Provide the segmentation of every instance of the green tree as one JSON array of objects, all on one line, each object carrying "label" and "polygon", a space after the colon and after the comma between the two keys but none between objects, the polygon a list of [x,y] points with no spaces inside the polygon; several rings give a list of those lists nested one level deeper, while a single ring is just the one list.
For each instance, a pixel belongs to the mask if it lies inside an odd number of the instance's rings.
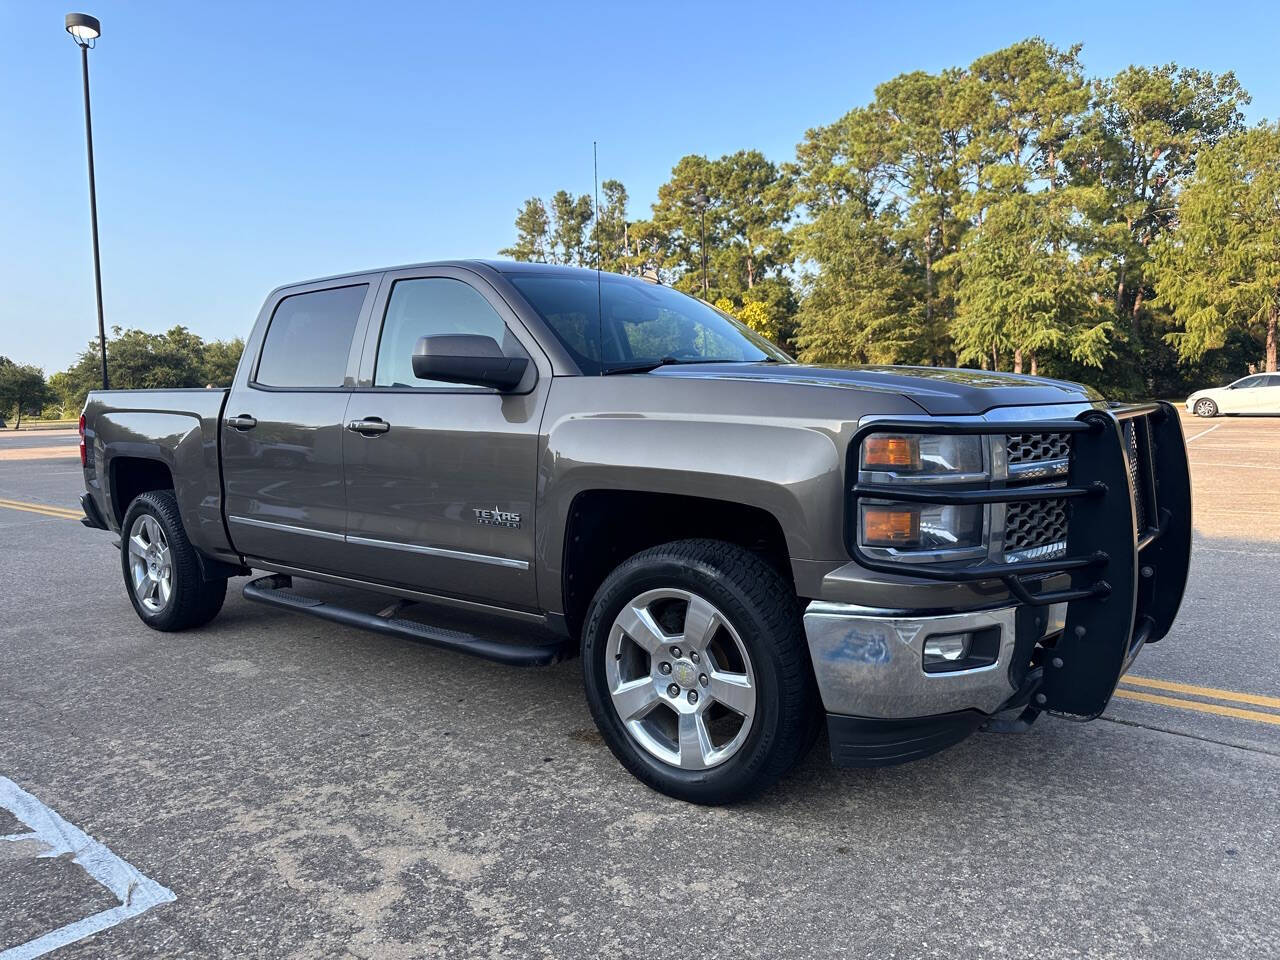
[{"label": "green tree", "polygon": [[[752,316],[785,341],[796,305],[789,274],[792,256],[790,236],[786,228],[792,214],[792,175],[752,149],[710,160],[698,155],[683,156],[673,169],[670,179],[660,186],[651,219],[631,225],[638,251],[633,261],[637,272],[646,272],[709,301],[729,300],[736,312],[752,302]],[[704,253],[706,258],[705,283],[703,267]]]},{"label": "green tree", "polygon": [[706,298],[713,301],[729,293],[720,289],[718,278],[714,278],[709,254],[719,246],[716,217],[712,210],[711,183],[712,179],[711,162],[699,155],[685,155],[673,168],[670,178],[659,187],[650,222],[640,227],[642,233],[652,244],[654,265],[664,280],[700,296],[704,295],[702,263],[703,252],[708,252]]},{"label": "green tree", "polygon": [[637,255],[632,252],[631,226],[627,218],[628,195],[624,183],[615,179],[607,179],[601,185],[602,197],[597,216],[591,231],[592,246],[589,255],[591,265],[596,265],[596,247],[598,242],[600,254],[600,266],[603,270],[622,273],[634,273],[638,271]]},{"label": "green tree", "polygon": [[1080,245],[1092,235],[1090,216],[1104,197],[1101,189],[1070,183],[1069,160],[1080,151],[1091,95],[1075,46],[1063,51],[1035,37],[979,58],[970,67],[965,85],[970,132],[963,153],[973,186],[964,207],[971,220],[971,233],[946,266],[961,271],[958,308],[951,330],[960,362],[988,361],[997,370],[1007,355],[1011,370],[1038,372],[1038,363],[1048,354],[1066,355],[1098,367],[1112,352],[1114,325],[1097,314],[1098,290],[1109,286],[1105,265]]},{"label": "green tree", "polygon": [[[113,388],[126,389],[153,388],[175,388],[229,385],[243,348],[242,340],[206,342],[183,326],[176,326],[162,334],[113,326],[107,348],[109,377]],[[88,391],[102,387],[98,344],[94,341],[89,344],[76,361],[66,370],[54,376],[51,381],[65,412],[82,409]]]},{"label": "green tree", "polygon": [[903,260],[883,220],[869,215],[860,205],[848,200],[818,216],[804,231],[804,248],[822,253],[821,269],[804,275],[795,339],[800,358],[806,362],[845,366],[862,363],[932,362],[926,338],[923,288],[919,276],[904,269]]},{"label": "green tree", "polygon": [[[551,197],[550,210],[540,197],[532,197],[525,201],[515,219],[517,238],[514,244],[499,251],[501,255],[520,261],[583,266],[594,266],[594,234],[589,230],[594,214],[592,199],[586,195],[572,196],[568,191],[560,190]],[[622,200],[625,211],[625,189],[622,189]]]},{"label": "green tree", "polygon": [[215,340],[205,342],[203,346],[201,378],[206,386],[221,387],[230,387],[244,348],[244,340],[238,337],[231,340]]},{"label": "green tree", "polygon": [[1032,373],[1038,373],[1037,358],[1057,355],[1087,366],[1100,367],[1111,356],[1114,325],[1109,303],[1110,275],[1076,250],[1072,235],[1078,213],[1069,191],[1012,194],[987,206],[982,223],[968,234],[958,257],[964,274],[954,332],[958,361],[1000,367],[1000,357],[1011,356],[1014,372],[1021,372],[1023,355],[1029,357]]},{"label": "green tree", "polygon": [[550,252],[550,222],[544,202],[536,196],[525,201],[515,220],[518,240],[510,247],[499,250],[500,255],[519,261],[530,262],[549,262]]},{"label": "green tree", "polygon": [[1107,191],[1106,213],[1096,235],[1096,245],[1115,259],[1115,308],[1119,317],[1138,330],[1144,305],[1152,293],[1147,270],[1152,245],[1175,227],[1175,194],[1193,176],[1200,151],[1243,127],[1240,107],[1251,100],[1230,72],[1215,77],[1212,73],[1169,64],[1158,67],[1130,66],[1110,79],[1096,83],[1097,110],[1091,115],[1085,145],[1074,158],[1077,179],[1101,183]]},{"label": "green tree", "polygon": [[1232,329],[1243,330],[1263,342],[1265,370],[1277,370],[1277,328],[1280,323],[1280,122],[1233,134],[1201,153],[1194,178],[1177,197],[1177,232],[1167,235],[1157,248],[1155,259],[1158,299],[1170,307],[1184,329],[1166,335],[1184,360],[1197,361],[1209,351],[1224,346]]},{"label": "green tree", "polygon": [[[604,268],[646,276],[710,299],[808,361],[827,363],[976,363],[989,368],[1086,378],[1119,396],[1175,394],[1196,382],[1242,373],[1254,340],[1268,343],[1270,239],[1255,181],[1266,181],[1265,144],[1236,173],[1236,187],[1212,186],[1197,171],[1203,157],[1229,141],[1243,151],[1241,107],[1250,101],[1233,76],[1176,66],[1132,66],[1103,81],[1086,77],[1078,46],[1058,47],[1034,36],[982,56],[966,67],[901,74],[876,87],[874,100],[806,133],[793,163],[778,166],[750,148],[718,158],[684,155],[660,188],[649,219],[627,221],[625,190],[608,180],[594,224],[588,198],[559,193],[548,208],[531,199],[517,220],[518,243],[504,252],[526,259],[593,264],[598,243]],[[1198,210],[1236,210],[1236,220],[1187,231]],[[1218,251],[1197,266],[1196,250]]]},{"label": "green tree", "polygon": [[15,415],[15,428],[20,427],[23,413],[36,413],[55,398],[48,386],[42,370],[32,365],[16,363],[5,357],[0,356],[0,410],[6,411],[13,410]]},{"label": "green tree", "polygon": [[553,195],[551,203],[552,215],[551,247],[552,253],[552,262],[577,266],[592,266],[591,239],[587,231],[593,219],[593,208],[591,196],[580,195],[576,198],[562,189]]}]

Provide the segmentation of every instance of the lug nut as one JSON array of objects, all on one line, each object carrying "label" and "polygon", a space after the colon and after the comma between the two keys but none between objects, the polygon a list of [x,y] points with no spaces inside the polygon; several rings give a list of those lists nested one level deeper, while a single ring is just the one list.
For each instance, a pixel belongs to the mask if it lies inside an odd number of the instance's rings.
[{"label": "lug nut", "polygon": [[673,683],[667,689],[668,695],[674,698],[678,696],[680,691],[679,686]]},{"label": "lug nut", "polygon": [[704,673],[699,675],[699,683],[704,687],[708,685],[709,681],[708,675]]},{"label": "lug nut", "polygon": [[689,659],[695,664],[700,661],[700,657],[697,651],[690,651],[689,655]]},{"label": "lug nut", "polygon": [[677,646],[673,646],[670,651],[673,658],[679,659],[681,655],[681,649]]},{"label": "lug nut", "polygon": [[690,704],[695,704],[698,699],[698,694],[696,690],[692,690],[688,692],[687,699]]},{"label": "lug nut", "polygon": [[664,675],[670,674],[672,669],[671,664],[667,662],[661,662],[659,668],[660,672]]}]

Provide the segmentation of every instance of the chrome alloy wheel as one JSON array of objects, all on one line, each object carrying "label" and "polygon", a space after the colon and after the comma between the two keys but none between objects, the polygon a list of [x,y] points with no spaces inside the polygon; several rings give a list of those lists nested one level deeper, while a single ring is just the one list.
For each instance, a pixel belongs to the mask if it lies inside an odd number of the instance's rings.
[{"label": "chrome alloy wheel", "polygon": [[132,588],[137,599],[146,610],[157,614],[167,606],[173,591],[173,574],[171,552],[164,532],[157,520],[149,514],[141,513],[134,521],[130,530],[127,545]]},{"label": "chrome alloy wheel", "polygon": [[652,756],[681,770],[709,769],[728,760],[743,746],[750,732],[757,702],[755,676],[746,646],[726,617],[706,599],[681,589],[657,589],[640,594],[623,607],[610,629],[605,656],[605,677],[614,709],[631,739]]},{"label": "chrome alloy wheel", "polygon": [[1216,404],[1211,400],[1207,398],[1202,398],[1196,402],[1194,409],[1195,414],[1201,417],[1211,417],[1215,415],[1217,411]]}]

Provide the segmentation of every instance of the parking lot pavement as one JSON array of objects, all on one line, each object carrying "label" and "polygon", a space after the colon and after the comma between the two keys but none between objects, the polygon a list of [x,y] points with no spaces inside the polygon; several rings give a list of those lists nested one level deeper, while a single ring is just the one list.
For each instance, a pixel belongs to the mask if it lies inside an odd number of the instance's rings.
[{"label": "parking lot pavement", "polygon": [[78,430],[59,430],[14,432],[9,431],[0,432],[0,461],[47,459],[54,459],[64,457],[78,457]]},{"label": "parking lot pavement", "polygon": [[[723,810],[691,807],[650,792],[623,772],[596,735],[583,700],[577,662],[522,672],[245,603],[234,589],[221,616],[203,630],[164,636],[140,626],[124,594],[112,538],[56,513],[74,510],[81,486],[76,456],[0,461],[0,500],[36,505],[45,512],[0,507],[0,773],[175,897],[56,953],[58,957],[198,956],[203,957],[649,956],[662,953],[782,957],[1280,957],[1276,881],[1280,868],[1280,720],[1277,644],[1280,513],[1270,468],[1280,467],[1280,420],[1187,421],[1195,494],[1195,558],[1183,612],[1171,636],[1145,651],[1103,719],[1087,725],[1044,718],[1023,735],[979,734],[952,750],[913,765],[874,771],[833,771],[821,743],[796,772],[756,801]],[[64,858],[33,859],[30,847],[0,840],[0,951],[115,903]],[[25,829],[0,808],[0,836]]]}]

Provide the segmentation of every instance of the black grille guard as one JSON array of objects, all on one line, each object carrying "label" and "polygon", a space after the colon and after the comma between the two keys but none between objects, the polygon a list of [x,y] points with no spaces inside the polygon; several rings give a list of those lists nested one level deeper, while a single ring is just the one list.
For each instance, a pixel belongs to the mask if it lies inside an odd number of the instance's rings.
[{"label": "black grille guard", "polygon": [[[1096,717],[1107,705],[1118,681],[1142,645],[1162,639],[1172,625],[1185,591],[1191,549],[1191,492],[1186,447],[1177,413],[1170,403],[1162,402],[1087,410],[1074,419],[1004,422],[953,419],[913,420],[876,420],[858,429],[850,444],[847,476],[854,478],[846,524],[846,542],[855,561],[871,570],[948,582],[1000,580],[1020,603],[1039,606],[1069,601],[1065,630],[1046,663],[1036,700],[1039,708],[1085,717]],[[1072,507],[1065,556],[1026,562],[906,563],[870,556],[856,543],[860,500],[866,498],[946,504],[985,504],[1066,498]],[[1073,446],[1066,486],[1037,485],[974,489],[921,481],[910,485],[858,483],[860,443],[869,434],[882,432],[975,435],[1071,433]],[[1133,420],[1137,450],[1137,470],[1130,472],[1123,427]],[[1063,589],[1043,589],[1045,578],[1069,573],[1070,585]],[[1145,516],[1143,529],[1138,529],[1137,516]],[[1137,512],[1134,495],[1146,508]]]}]

